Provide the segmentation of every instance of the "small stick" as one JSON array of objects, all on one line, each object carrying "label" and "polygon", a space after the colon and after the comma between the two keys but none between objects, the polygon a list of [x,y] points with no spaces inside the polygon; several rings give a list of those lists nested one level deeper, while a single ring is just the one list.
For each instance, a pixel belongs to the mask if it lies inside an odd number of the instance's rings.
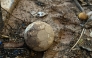
[{"label": "small stick", "polygon": [[85,30],[85,28],[83,28],[81,34],[79,38],[72,48],[71,48],[69,52],[73,49],[75,49],[73,48],[77,45],[81,38]]},{"label": "small stick", "polygon": [[1,37],[6,38],[10,38],[10,37],[5,35],[1,35]]},{"label": "small stick", "polygon": [[2,17],[1,5],[1,1],[0,4],[0,34],[4,26],[4,23]]},{"label": "small stick", "polygon": [[21,20],[21,19],[16,17],[6,10],[2,7],[1,8],[11,15],[15,18]]},{"label": "small stick", "polygon": [[75,3],[78,8],[81,12],[84,12],[84,10],[81,6],[77,0],[74,0]]},{"label": "small stick", "polygon": [[[76,43],[74,45],[69,51],[70,52],[73,48],[74,50],[74,48],[78,43],[81,39],[81,38],[85,31],[85,28],[83,28],[80,36]],[[76,5],[82,13],[83,11],[84,13],[84,10],[78,2],[79,1],[75,0],[74,1]],[[82,27],[86,25],[90,20],[89,18],[85,24],[84,23]]]}]

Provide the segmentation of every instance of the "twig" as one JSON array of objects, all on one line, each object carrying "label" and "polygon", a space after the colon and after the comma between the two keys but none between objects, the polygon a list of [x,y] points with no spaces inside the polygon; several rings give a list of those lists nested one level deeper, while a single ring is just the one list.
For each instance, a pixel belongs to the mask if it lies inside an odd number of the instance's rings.
[{"label": "twig", "polygon": [[84,26],[90,21],[90,17],[85,23],[86,24],[83,24],[82,28],[83,26],[83,28],[80,36],[76,43],[74,45],[69,51],[69,52],[73,49],[75,49],[73,48],[77,45],[85,31],[85,30]]},{"label": "twig", "polygon": [[81,34],[79,38],[72,48],[71,48],[69,52],[73,49],[75,49],[73,48],[77,45],[81,38],[85,30],[85,28],[83,28]]},{"label": "twig", "polygon": [[21,19],[16,17],[6,10],[2,7],[1,8],[11,15],[15,18],[21,20]]},{"label": "twig", "polygon": [[1,37],[6,38],[10,38],[10,37],[5,35],[1,35]]},{"label": "twig", "polygon": [[78,2],[77,0],[74,0],[75,3],[78,8],[81,12],[84,12],[84,10]]},{"label": "twig", "polygon": [[0,34],[4,26],[4,23],[2,17],[1,5],[1,1],[0,4]]}]

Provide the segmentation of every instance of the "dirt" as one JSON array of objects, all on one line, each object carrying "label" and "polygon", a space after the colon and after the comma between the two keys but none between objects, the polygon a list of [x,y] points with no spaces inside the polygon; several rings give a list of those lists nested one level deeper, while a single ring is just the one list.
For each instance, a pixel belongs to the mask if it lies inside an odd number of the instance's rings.
[{"label": "dirt", "polygon": [[[90,36],[87,34],[90,34],[91,31],[88,32],[88,30],[91,30],[91,28],[86,28],[87,31],[83,34],[82,39],[76,46],[72,51],[69,51],[78,39],[81,33],[82,29],[81,25],[79,25],[83,22],[79,20],[77,15],[81,12],[80,11],[76,6],[73,1],[69,0],[21,0],[18,4],[16,8],[14,9],[12,14],[9,19],[5,21],[5,26],[3,30],[3,34],[9,36],[13,38],[19,39],[22,40],[19,38],[24,38],[23,35],[23,33],[26,27],[33,22],[38,21],[42,21],[47,23],[52,26],[53,29],[55,34],[54,42],[52,46],[47,50],[43,52],[35,52],[31,50],[30,52],[31,54],[30,53],[31,58],[92,58],[92,48],[91,46],[92,40]],[[38,13],[38,12],[42,12],[46,13],[46,16],[41,17],[37,16],[35,16],[33,12]],[[85,10],[87,12],[92,11],[91,6],[82,6]],[[89,0],[91,4],[92,4],[92,1],[90,0]],[[87,40],[89,41],[86,41]]]}]

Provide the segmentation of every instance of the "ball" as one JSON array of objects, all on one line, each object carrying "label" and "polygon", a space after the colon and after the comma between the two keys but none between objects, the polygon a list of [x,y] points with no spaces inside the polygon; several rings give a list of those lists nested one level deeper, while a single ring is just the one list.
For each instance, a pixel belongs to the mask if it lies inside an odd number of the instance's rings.
[{"label": "ball", "polygon": [[31,23],[33,24],[29,24],[25,30],[24,35],[25,41],[28,46],[35,51],[44,51],[48,49],[53,43],[54,39],[54,32],[52,27],[48,24],[44,22],[40,21],[36,21],[36,22]]}]

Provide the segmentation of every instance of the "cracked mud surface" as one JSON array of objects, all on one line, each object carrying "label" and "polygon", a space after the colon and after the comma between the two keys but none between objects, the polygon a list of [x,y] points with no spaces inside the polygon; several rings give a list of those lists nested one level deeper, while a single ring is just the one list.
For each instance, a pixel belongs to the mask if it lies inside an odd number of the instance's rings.
[{"label": "cracked mud surface", "polygon": [[[33,22],[38,21],[42,21],[47,23],[52,26],[53,29],[55,34],[54,42],[52,46],[46,51],[44,53],[31,52],[37,54],[33,56],[31,55],[33,54],[30,54],[32,58],[42,58],[42,57],[45,58],[86,58],[84,57],[88,58],[91,58],[92,56],[92,47],[91,47],[92,45],[87,45],[90,44],[91,44],[92,40],[90,36],[89,36],[91,31],[92,32],[91,28],[85,30],[87,31],[82,35],[86,35],[81,38],[84,40],[80,40],[83,42],[81,43],[79,43],[75,48],[75,49],[70,52],[69,51],[70,49],[75,43],[78,39],[80,35],[82,28],[80,25],[82,22],[78,19],[77,15],[79,14],[77,13],[80,13],[79,9],[75,6],[74,2],[69,0],[37,0],[39,1],[35,0],[21,0],[18,4],[18,5],[13,11],[12,15],[16,16],[14,17],[13,16],[9,16],[11,17],[6,21],[7,23],[6,22],[5,27],[3,31],[4,32],[5,30],[5,33],[2,34],[9,35],[14,38],[18,38],[23,37],[23,33],[27,25]],[[43,17],[38,17],[33,15],[32,12],[42,12],[47,13],[47,15]],[[88,6],[83,6],[83,7],[87,13],[89,11],[92,10],[86,7]],[[92,1],[90,0],[90,3],[92,3]],[[20,18],[18,19],[17,19],[18,18]],[[86,41],[87,40],[89,41]],[[43,57],[42,55],[43,54]],[[38,56],[39,54],[39,57]]]}]

